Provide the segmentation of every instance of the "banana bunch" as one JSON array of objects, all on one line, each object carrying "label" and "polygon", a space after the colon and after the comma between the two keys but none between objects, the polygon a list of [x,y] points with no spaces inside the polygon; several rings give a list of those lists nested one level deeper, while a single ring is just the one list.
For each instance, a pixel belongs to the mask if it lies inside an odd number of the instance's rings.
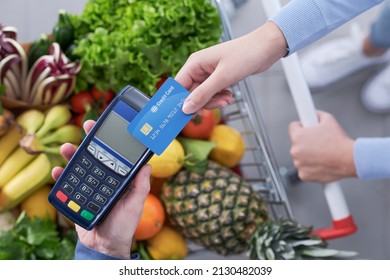
[{"label": "banana bunch", "polygon": [[78,145],[81,141],[81,129],[75,125],[69,124],[71,117],[71,113],[68,107],[62,103],[51,107],[45,112],[34,109],[27,110],[16,118],[16,125],[9,130],[5,135],[0,138],[0,212],[8,210],[16,206],[27,197],[43,185],[54,183],[51,174],[52,169],[56,166],[65,166],[66,162],[60,153],[60,148],[62,144],[69,142]]},{"label": "banana bunch", "polygon": [[30,110],[19,116],[17,120],[18,124],[24,128],[26,134],[20,139],[19,144],[27,153],[32,155],[41,153],[56,154],[60,154],[60,148],[63,143],[68,142],[78,145],[81,140],[81,130],[77,125],[68,124],[72,116],[69,108],[63,104],[59,104],[51,107],[45,112],[42,112],[38,110]]}]

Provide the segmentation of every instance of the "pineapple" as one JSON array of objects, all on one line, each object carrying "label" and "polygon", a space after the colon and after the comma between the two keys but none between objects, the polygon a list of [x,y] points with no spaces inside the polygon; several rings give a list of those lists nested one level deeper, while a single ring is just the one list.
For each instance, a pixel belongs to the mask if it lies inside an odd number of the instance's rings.
[{"label": "pineapple", "polygon": [[179,172],[169,181],[163,185],[161,198],[164,204],[171,223],[180,230],[185,237],[221,255],[238,254],[248,249],[248,241],[259,225],[268,219],[267,211],[258,193],[252,190],[251,185],[230,170],[210,160],[205,173],[200,174],[183,169]]},{"label": "pineapple", "polygon": [[220,255],[225,255],[239,254],[250,250],[249,256],[254,259],[272,259],[305,258],[303,252],[312,253],[310,258],[321,258],[340,253],[336,250],[324,252],[325,242],[309,235],[311,231],[291,221],[272,221],[269,217],[266,206],[259,193],[254,191],[249,183],[229,169],[209,159],[207,168],[204,173],[198,173],[183,169],[163,184],[161,198],[164,204],[170,223],[188,239]]},{"label": "pineapple", "polygon": [[327,248],[327,243],[323,240],[316,236],[311,236],[312,227],[300,225],[297,222],[285,219],[280,219],[276,221],[270,220],[262,224],[256,231],[254,235],[250,238],[249,255],[250,259],[269,260],[289,260],[293,259],[297,260],[308,259],[348,259],[356,256],[358,253],[351,251],[341,251]]}]

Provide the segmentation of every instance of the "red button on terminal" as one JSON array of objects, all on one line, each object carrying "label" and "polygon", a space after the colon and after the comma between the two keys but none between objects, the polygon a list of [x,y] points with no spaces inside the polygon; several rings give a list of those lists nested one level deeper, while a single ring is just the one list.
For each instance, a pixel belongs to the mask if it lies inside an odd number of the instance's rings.
[{"label": "red button on terminal", "polygon": [[61,202],[65,203],[67,201],[68,197],[69,196],[65,195],[62,191],[57,191],[56,196]]}]

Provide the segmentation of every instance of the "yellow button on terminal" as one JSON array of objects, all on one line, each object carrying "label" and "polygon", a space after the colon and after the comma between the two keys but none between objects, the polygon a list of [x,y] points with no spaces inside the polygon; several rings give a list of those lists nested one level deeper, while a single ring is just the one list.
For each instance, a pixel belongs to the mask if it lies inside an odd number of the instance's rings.
[{"label": "yellow button on terminal", "polygon": [[73,211],[77,213],[80,209],[81,207],[73,201],[71,201],[73,200],[69,201],[68,206],[69,208],[73,210]]}]

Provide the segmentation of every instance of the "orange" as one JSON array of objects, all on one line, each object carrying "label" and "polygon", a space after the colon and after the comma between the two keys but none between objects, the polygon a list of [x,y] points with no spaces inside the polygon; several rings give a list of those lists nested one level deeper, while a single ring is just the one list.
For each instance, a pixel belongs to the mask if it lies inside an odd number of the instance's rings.
[{"label": "orange", "polygon": [[143,210],[141,218],[139,223],[134,234],[134,239],[137,241],[146,240],[156,235],[162,228],[165,221],[165,210],[161,201],[154,195],[149,193],[145,201]]},{"label": "orange", "polygon": [[245,143],[243,138],[238,130],[230,126],[224,124],[220,124],[215,126],[208,140],[216,143],[216,147],[212,149],[209,158],[217,162],[226,167],[231,168],[235,166],[239,163],[243,156],[245,151]]},{"label": "orange", "polygon": [[181,260],[185,258],[188,252],[186,240],[181,234],[171,227],[167,226],[164,226],[161,231],[151,238],[146,241],[147,245],[147,250],[152,259],[157,260]]},{"label": "orange", "polygon": [[48,217],[52,220],[55,221],[57,217],[57,210],[52,206],[48,200],[48,196],[51,189],[51,185],[44,185],[25,199],[25,200],[21,202],[20,206],[21,210],[26,212],[26,213],[30,218],[37,217],[44,218]]},{"label": "orange", "polygon": [[151,177],[163,178],[167,178],[175,174],[182,168],[185,155],[184,149],[181,143],[176,139],[174,139],[159,157],[157,154],[152,156],[148,163],[152,166],[151,173]]}]

